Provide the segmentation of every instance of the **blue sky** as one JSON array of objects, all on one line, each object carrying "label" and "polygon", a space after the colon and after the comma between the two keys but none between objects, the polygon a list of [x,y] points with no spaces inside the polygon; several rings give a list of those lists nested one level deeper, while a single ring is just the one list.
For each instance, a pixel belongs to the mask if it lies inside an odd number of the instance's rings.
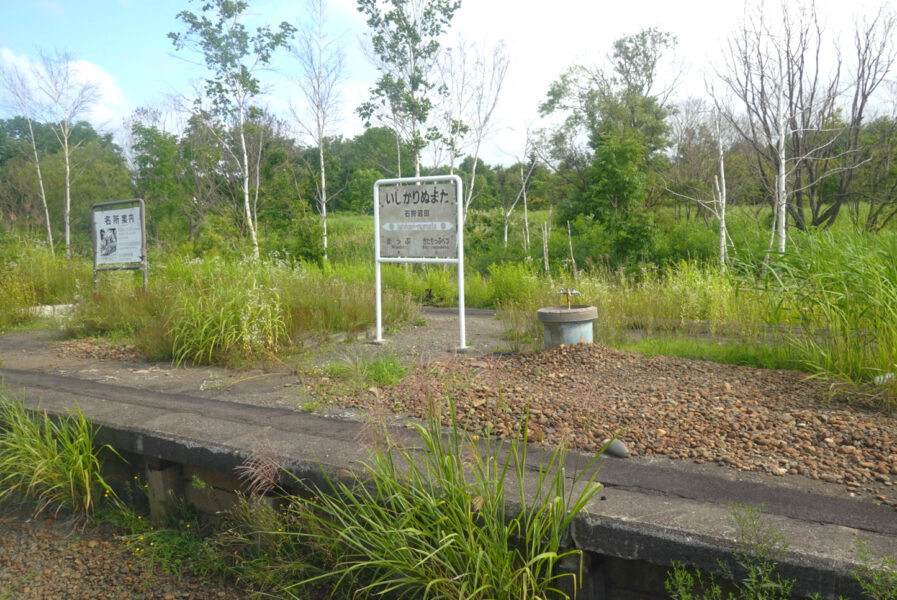
[{"label": "blue sky", "polygon": [[[464,0],[453,22],[453,32],[461,31],[468,40],[490,46],[501,39],[506,41],[511,63],[500,106],[498,128],[485,153],[488,162],[509,162],[508,156],[521,151],[523,133],[528,126],[538,126],[537,108],[550,84],[571,64],[599,64],[615,39],[654,25],[679,37],[677,57],[685,69],[683,95],[703,93],[703,71],[711,61],[720,59],[721,45],[743,14],[741,0],[480,0]],[[160,103],[166,94],[190,93],[191,81],[198,81],[204,72],[176,57],[167,33],[184,29],[175,16],[183,9],[198,11],[200,2],[184,0],[0,0],[0,62],[15,62],[23,66],[36,59],[39,50],[66,50],[72,54],[89,78],[101,88],[104,98],[90,119],[107,132],[119,129],[123,118],[137,107]],[[349,59],[341,133],[351,135],[361,132],[361,124],[352,113],[377,75],[358,48],[365,25],[355,9],[355,0],[329,0],[330,19],[334,29],[346,33],[343,38]],[[250,0],[251,13],[268,24],[285,20],[295,23],[302,12],[303,0]],[[295,93],[279,75],[264,75],[275,85],[265,103],[284,118],[290,97]],[[821,12],[837,23],[844,20],[845,2],[838,0],[816,0]],[[8,113],[0,106],[0,117]]]},{"label": "blue sky", "polygon": [[174,16],[182,4],[182,0],[2,0],[4,5],[0,22],[0,48],[6,48],[18,55],[35,57],[41,49],[69,50],[75,58],[93,63],[111,75],[132,100],[145,97],[146,90],[164,90],[168,85],[180,82],[170,80],[170,75],[183,69],[171,55],[171,43],[164,37],[177,26]]}]

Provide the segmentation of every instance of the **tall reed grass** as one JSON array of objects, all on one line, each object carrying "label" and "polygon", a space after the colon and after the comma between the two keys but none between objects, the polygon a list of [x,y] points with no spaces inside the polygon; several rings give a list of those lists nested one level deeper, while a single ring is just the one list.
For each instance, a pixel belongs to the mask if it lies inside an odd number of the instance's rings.
[{"label": "tall reed grass", "polygon": [[563,449],[557,451],[539,468],[534,487],[524,485],[527,466],[526,438],[505,444],[490,442],[480,446],[476,439],[459,431],[453,411],[449,417],[453,427],[444,436],[440,415],[434,412],[426,425],[415,426],[422,445],[418,450],[396,442],[383,425],[369,461],[364,464],[364,476],[346,481],[329,480],[329,489],[312,489],[312,500],[295,499],[292,508],[305,528],[286,533],[323,552],[325,573],[285,590],[294,594],[299,586],[326,579],[339,590],[350,586],[355,597],[442,598],[539,600],[551,597],[570,598],[566,591],[577,587],[577,573],[559,573],[558,562],[565,557],[580,558],[580,551],[562,549],[564,533],[576,515],[600,489],[592,461],[568,480]]},{"label": "tall reed grass", "polygon": [[856,383],[872,383],[874,392],[886,407],[894,408],[897,397],[897,273],[897,234],[885,231],[875,236],[856,231],[852,234],[818,233],[806,236],[794,245],[794,249],[771,265],[774,284],[770,289],[781,298],[779,305],[789,306],[800,328],[797,334],[790,336],[789,343],[802,361],[814,372]]},{"label": "tall reed grass", "polygon": [[17,497],[36,501],[37,513],[52,508],[65,509],[84,514],[90,513],[106,498],[116,496],[102,475],[102,454],[114,451],[107,446],[97,447],[94,442],[96,431],[79,410],[70,416],[51,419],[48,415],[29,412],[21,401],[0,391],[0,501]]}]

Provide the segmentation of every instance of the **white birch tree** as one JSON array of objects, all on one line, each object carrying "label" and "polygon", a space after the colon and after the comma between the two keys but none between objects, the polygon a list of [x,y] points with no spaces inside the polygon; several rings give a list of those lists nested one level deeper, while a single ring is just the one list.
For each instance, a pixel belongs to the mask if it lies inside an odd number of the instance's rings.
[{"label": "white birch tree", "polygon": [[450,173],[454,174],[455,162],[469,150],[472,161],[471,172],[465,186],[463,202],[463,215],[465,219],[470,206],[476,196],[476,173],[483,144],[487,137],[494,132],[496,112],[510,62],[504,43],[500,42],[488,51],[461,38],[455,48],[445,50],[439,60],[439,68],[444,95],[440,112],[439,135],[438,141],[447,146],[450,162]]},{"label": "white birch tree", "polygon": [[[411,149],[415,167],[415,177],[420,177],[421,153],[426,146],[428,134],[425,127],[433,105],[433,98],[439,91],[434,89],[432,82],[440,44],[439,39],[448,27],[455,12],[460,6],[460,0],[358,0],[358,9],[366,18],[370,33],[370,58],[380,73],[380,77],[370,92],[371,98],[356,110],[367,125],[376,120],[394,129],[398,138],[403,138]],[[401,140],[397,140],[397,154],[401,158]]]},{"label": "white birch tree", "polygon": [[41,52],[39,61],[33,68],[33,75],[37,88],[45,101],[48,120],[62,150],[64,166],[64,233],[67,259],[71,257],[71,209],[72,153],[75,148],[72,143],[72,131],[76,123],[99,98],[98,88],[92,83],[79,78],[75,64],[70,55],[64,52],[56,52],[52,54]]},{"label": "white birch tree", "polygon": [[328,36],[325,30],[327,20],[325,0],[308,0],[307,6],[308,22],[299,28],[298,42],[292,47],[292,54],[298,66],[298,72],[293,80],[300,90],[305,100],[304,108],[291,106],[291,111],[298,126],[313,142],[318,150],[318,161],[319,175],[316,192],[316,204],[321,218],[323,254],[324,261],[328,259],[327,207],[328,201],[325,155],[326,139],[340,106],[340,85],[344,79],[344,67],[345,55],[340,40]]},{"label": "white birch tree", "polygon": [[293,26],[283,21],[274,31],[268,26],[258,27],[252,35],[241,20],[248,6],[248,2],[229,0],[207,0],[202,5],[200,15],[186,10],[178,13],[177,18],[187,26],[187,32],[168,34],[176,50],[188,49],[201,54],[205,65],[212,75],[206,81],[206,93],[211,100],[213,114],[234,125],[232,130],[237,142],[235,151],[229,143],[223,146],[239,168],[242,182],[243,202],[243,216],[250,234],[254,257],[259,259],[259,247],[256,223],[253,217],[250,188],[252,166],[247,145],[245,128],[251,100],[262,92],[257,73],[269,64],[275,51],[286,44],[294,32]]},{"label": "white birch tree", "polygon": [[11,65],[6,68],[0,69],[0,85],[5,90],[13,109],[23,116],[27,122],[29,141],[31,145],[32,154],[44,216],[48,245],[51,251],[54,252],[54,243],[46,193],[41,169],[41,165],[33,123],[34,114],[40,114],[42,110],[35,97],[35,87],[24,72],[16,65]]}]

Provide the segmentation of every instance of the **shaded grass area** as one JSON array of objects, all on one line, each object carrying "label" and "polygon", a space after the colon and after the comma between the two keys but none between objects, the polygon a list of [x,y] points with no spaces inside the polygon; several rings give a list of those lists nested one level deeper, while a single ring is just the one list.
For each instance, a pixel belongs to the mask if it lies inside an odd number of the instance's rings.
[{"label": "shaded grass area", "polygon": [[[596,263],[576,275],[554,272],[547,277],[533,261],[493,262],[465,275],[466,306],[498,309],[505,325],[509,351],[539,346],[542,331],[535,317],[536,309],[561,303],[559,288],[576,288],[575,302],[597,306],[596,341],[631,348],[633,334],[656,341],[634,345],[643,350],[743,364],[799,368],[840,381],[878,399],[883,409],[894,409],[897,392],[897,278],[897,233],[886,231],[876,235],[841,229],[837,233],[793,232],[790,251],[765,263],[751,254],[725,272],[713,264],[682,260],[661,265],[643,264],[615,268]],[[133,342],[147,358],[171,360],[176,364],[232,364],[276,360],[285,353],[300,351],[304,339],[338,332],[359,333],[373,326],[375,297],[372,262],[356,251],[362,244],[357,219],[347,221],[340,254],[344,262],[319,264],[268,260],[160,258],[152,265],[149,292],[143,294],[133,273],[103,273],[98,293],[93,293],[89,263],[83,260],[65,261],[38,244],[4,242],[0,280],[0,330],[31,321],[33,305],[75,301],[79,309],[65,324],[73,335],[101,335]],[[415,320],[419,304],[453,305],[457,300],[458,276],[455,266],[383,265],[385,327],[397,328]],[[700,341],[705,338],[734,342],[718,348]]]}]

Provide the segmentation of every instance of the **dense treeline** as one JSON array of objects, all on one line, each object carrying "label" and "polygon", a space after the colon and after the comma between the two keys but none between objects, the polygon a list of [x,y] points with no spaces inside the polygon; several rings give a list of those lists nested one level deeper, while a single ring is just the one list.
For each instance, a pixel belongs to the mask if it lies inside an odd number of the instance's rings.
[{"label": "dense treeline", "polygon": [[[71,197],[72,247],[85,252],[89,207],[93,202],[139,197],[147,200],[149,240],[154,247],[189,255],[266,251],[314,261],[327,257],[326,212],[370,214],[372,183],[383,177],[457,173],[465,180],[468,240],[480,264],[528,257],[538,264],[615,264],[715,257],[725,264],[731,251],[784,252],[788,230],[826,228],[845,222],[873,232],[892,225],[897,209],[897,112],[888,109],[886,93],[893,82],[895,14],[884,9],[856,26],[852,63],[847,52],[826,69],[813,64],[825,44],[815,12],[787,17],[780,38],[759,11],[731,41],[712,98],[674,101],[673,89],[660,85],[659,66],[676,45],[675,37],[652,28],[613,42],[606,63],[572,66],[551,85],[539,110],[550,124],[530,133],[515,165],[488,165],[479,156],[509,62],[500,47],[471,61],[431,43],[410,49],[402,46],[422,42],[394,23],[426,25],[432,34],[444,33],[460,3],[432,0],[429,12],[410,22],[379,11],[411,10],[400,3],[390,8],[362,0],[383,76],[359,112],[370,124],[355,137],[325,135],[329,106],[323,98],[337,88],[302,88],[316,104],[317,129],[298,117],[290,121],[258,108],[258,73],[239,65],[264,63],[295,34],[308,42],[315,31],[285,24],[257,30],[251,47],[239,21],[246,2],[210,2],[203,18],[184,10],[178,16],[188,30],[170,35],[177,50],[200,52],[211,74],[203,94],[180,113],[185,126],[167,129],[157,108],[138,109],[127,122],[129,146],[124,149],[80,118],[84,103],[66,112],[41,110],[25,78],[4,78],[6,95],[18,100],[22,115],[0,121],[0,224],[51,236],[69,225],[66,207]],[[466,90],[449,86],[459,69],[482,84]],[[412,71],[398,59],[405,50],[427,58]],[[217,62],[216,47],[237,48],[233,63]],[[740,206],[736,230],[727,225],[725,207]],[[465,93],[476,106],[464,113],[451,102]],[[312,145],[297,142],[297,129],[311,133]],[[320,81],[321,73],[307,72],[307,81]],[[70,94],[88,101],[90,89]],[[71,64],[63,55],[53,65]]]},{"label": "dense treeline", "polygon": [[[664,259],[714,255],[715,223],[708,210],[686,196],[708,184],[700,179],[700,168],[714,162],[712,134],[706,126],[684,133],[689,139],[655,158],[650,177],[633,166],[628,174],[624,160],[632,157],[633,147],[608,148],[609,142],[603,141],[601,158],[584,167],[563,163],[553,170],[539,161],[527,179],[528,210],[553,211],[555,236],[566,237],[565,221],[570,220],[575,258],[580,265],[603,260]],[[239,178],[222,158],[218,138],[193,120],[181,136],[141,122],[133,125],[133,156],[130,164],[109,134],[98,134],[87,122],[79,122],[73,130],[73,225],[76,243],[85,252],[90,204],[115,199],[144,197],[148,208],[148,233],[151,244],[186,253],[220,252],[240,247],[245,234],[239,202]],[[258,118],[249,123],[252,143],[263,145],[257,183],[251,193],[264,249],[308,259],[320,259],[320,224],[315,205],[316,149],[299,146],[275,120]],[[328,138],[326,156],[332,196],[330,210],[370,215],[372,186],[377,179],[396,176],[395,135],[385,127],[373,127],[352,139]],[[897,118],[881,116],[862,128],[866,158],[850,186],[844,219],[873,231],[891,224],[897,208]],[[518,198],[523,177],[531,164],[489,165],[478,163],[474,212],[468,221],[472,243],[480,242],[480,249],[513,259],[524,255],[522,206],[516,208],[507,249],[503,248],[501,214]],[[22,118],[0,120],[0,213],[4,227],[30,230],[40,235],[44,225],[35,169]],[[769,199],[760,180],[751,174],[754,158],[744,143],[735,142],[725,151],[729,204],[750,207],[761,227],[769,222]],[[46,124],[34,123],[53,230],[62,229],[63,163],[57,143]],[[529,254],[541,261],[541,228],[531,222]],[[819,204],[829,206],[840,194],[833,183],[821,186]],[[604,206],[601,199],[613,197],[615,184],[628,191],[615,196],[632,203],[624,207]],[[669,248],[670,237],[685,235],[689,241],[683,248]],[[552,254],[566,256],[564,238],[552,242]],[[469,179],[472,160],[469,156],[455,171]],[[448,167],[431,167],[423,173],[446,173]],[[683,222],[694,232],[683,233]]]}]

